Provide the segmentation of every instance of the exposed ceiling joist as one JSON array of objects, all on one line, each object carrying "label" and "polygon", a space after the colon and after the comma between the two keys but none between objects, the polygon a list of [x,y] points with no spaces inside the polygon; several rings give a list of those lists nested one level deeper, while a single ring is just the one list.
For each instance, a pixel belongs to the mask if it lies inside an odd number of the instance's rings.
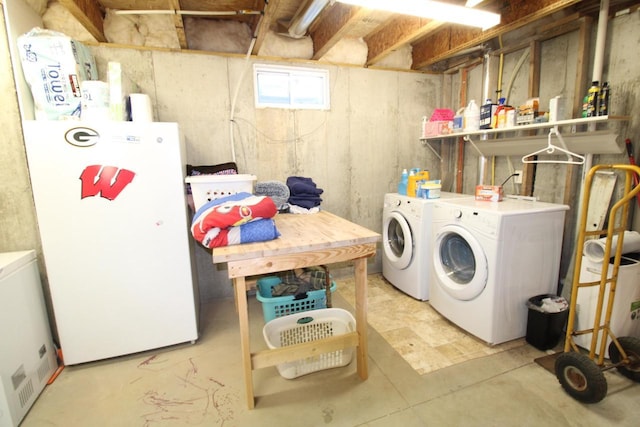
[{"label": "exposed ceiling joist", "polygon": [[[179,44],[182,49],[187,49],[188,47],[184,28],[184,24],[183,20],[182,15],[178,14],[173,14],[173,21],[176,30],[176,34]],[[180,10],[180,0],[169,0],[170,6],[174,10]]]},{"label": "exposed ceiling joist", "polygon": [[360,21],[366,18],[369,12],[361,8],[347,6],[341,3],[337,3],[327,10],[320,23],[314,27],[311,33],[314,46],[314,54],[313,59],[317,60],[321,58],[339,41],[349,33],[351,28]]},{"label": "exposed ceiling joist", "polygon": [[[211,27],[225,28],[226,21],[234,21],[246,24],[255,38],[252,55],[260,53],[269,32],[282,32],[283,23],[290,22],[299,10],[323,3],[323,9],[305,29],[303,36],[308,32],[313,43],[313,52],[307,56],[307,49],[301,59],[321,60],[330,50],[342,56],[351,54],[348,50],[333,49],[339,41],[348,38],[362,38],[366,44],[367,54],[359,56],[362,66],[376,66],[392,52],[408,46],[412,51],[412,58],[402,59],[401,68],[420,70],[446,69],[454,59],[466,56],[472,51],[475,56],[487,46],[494,45],[499,36],[504,44],[503,52],[515,49],[526,39],[535,38],[546,32],[553,32],[546,26],[558,24],[562,27],[576,29],[576,21],[585,16],[597,15],[601,0],[483,0],[476,8],[501,13],[501,25],[486,31],[420,18],[352,6],[342,3],[316,0],[57,0],[98,42],[108,42],[104,33],[104,14],[108,9],[136,15],[172,14],[171,20],[157,20],[153,22],[169,34],[174,31],[181,48],[186,49],[187,43],[183,19],[184,14],[213,21]],[[246,37],[246,32],[226,32],[222,31],[211,39],[213,47],[207,50],[229,53],[224,42],[235,47],[231,38]],[[634,12],[640,4],[640,0],[609,0],[612,13],[626,9]],[[138,21],[131,19],[123,33],[125,41],[127,29],[145,42],[147,28],[137,28]],[[462,5],[465,0],[440,0]],[[109,37],[117,39],[112,32],[107,31]],[[279,49],[286,49],[287,44],[283,42]]]},{"label": "exposed ceiling joist", "polygon": [[539,0],[535,1],[523,0],[514,0],[502,3],[501,11],[501,24],[489,30],[484,31],[457,26],[448,26],[437,33],[423,39],[413,45],[413,69],[423,68],[452,56],[465,49],[482,44],[491,39],[524,26],[532,22],[580,2],[580,0]]},{"label": "exposed ceiling joist", "polygon": [[365,40],[369,48],[369,52],[367,61],[367,65],[372,65],[381,60],[395,50],[406,44],[410,44],[420,38],[432,33],[442,26],[442,23],[422,18],[406,16],[399,16],[389,22],[382,28],[378,31],[365,38]]},{"label": "exposed ceiling joist", "polygon": [[98,42],[108,42],[104,34],[102,12],[98,3],[94,0],[59,0],[60,4],[64,6],[89,32]]}]

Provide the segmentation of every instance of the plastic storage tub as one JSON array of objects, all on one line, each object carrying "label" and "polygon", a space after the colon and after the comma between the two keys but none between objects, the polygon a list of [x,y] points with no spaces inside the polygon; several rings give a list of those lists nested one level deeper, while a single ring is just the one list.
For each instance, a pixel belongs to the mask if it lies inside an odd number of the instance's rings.
[{"label": "plastic storage tub", "polygon": [[[272,288],[282,283],[281,279],[276,276],[269,276],[258,279],[256,297],[262,304],[263,312],[266,323],[276,318],[300,312],[326,308],[326,289],[309,291],[306,298],[301,299],[297,299],[292,295],[272,297]],[[329,291],[334,292],[338,286],[333,280]]]},{"label": "plastic storage tub", "polygon": [[[337,308],[328,308],[305,313],[299,313],[281,317],[268,322],[263,329],[263,336],[269,348],[274,349],[345,334],[356,330],[356,323],[354,318],[348,311]],[[320,370],[345,366],[351,362],[353,355],[353,348],[347,348],[285,363],[279,364],[276,367],[281,376],[287,379],[291,379]]]},{"label": "plastic storage tub", "polygon": [[185,182],[190,184],[194,203],[196,210],[211,201],[219,198],[236,194],[242,192],[253,193],[254,184],[257,179],[255,175],[243,174],[232,174],[230,175],[203,175],[189,176],[185,178]]}]

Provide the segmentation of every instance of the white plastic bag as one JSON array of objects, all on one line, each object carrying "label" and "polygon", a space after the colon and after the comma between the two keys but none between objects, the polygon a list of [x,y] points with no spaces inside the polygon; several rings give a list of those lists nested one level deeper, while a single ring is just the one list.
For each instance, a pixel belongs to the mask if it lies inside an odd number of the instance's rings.
[{"label": "white plastic bag", "polygon": [[40,120],[79,119],[82,96],[80,88],[81,82],[87,80],[97,80],[98,72],[94,57],[83,44],[72,39],[61,33],[36,27],[18,38],[18,46],[24,75],[33,96],[35,108],[35,119]]}]

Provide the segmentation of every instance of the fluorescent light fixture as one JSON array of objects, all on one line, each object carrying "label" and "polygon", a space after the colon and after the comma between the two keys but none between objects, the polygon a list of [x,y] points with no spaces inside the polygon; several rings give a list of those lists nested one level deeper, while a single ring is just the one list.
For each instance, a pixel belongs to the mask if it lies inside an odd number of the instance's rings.
[{"label": "fluorescent light fixture", "polygon": [[465,7],[467,7],[471,8],[477,5],[483,1],[484,0],[467,0]]},{"label": "fluorescent light fixture", "polygon": [[470,26],[479,27],[485,30],[499,24],[501,19],[499,14],[436,1],[416,0],[336,0],[339,2],[365,8],[383,10],[396,13],[422,17],[439,21],[453,23]]}]

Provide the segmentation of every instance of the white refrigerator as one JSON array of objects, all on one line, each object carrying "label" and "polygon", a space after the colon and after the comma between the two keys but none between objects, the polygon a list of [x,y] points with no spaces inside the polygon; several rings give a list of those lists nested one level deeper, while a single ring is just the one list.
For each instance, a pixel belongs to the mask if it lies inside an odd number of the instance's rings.
[{"label": "white refrigerator", "polygon": [[177,123],[163,123],[41,121],[23,121],[23,127],[28,163],[56,326],[65,366],[118,356],[196,340],[198,336],[198,317],[199,307],[184,188],[185,166],[185,151]]}]

